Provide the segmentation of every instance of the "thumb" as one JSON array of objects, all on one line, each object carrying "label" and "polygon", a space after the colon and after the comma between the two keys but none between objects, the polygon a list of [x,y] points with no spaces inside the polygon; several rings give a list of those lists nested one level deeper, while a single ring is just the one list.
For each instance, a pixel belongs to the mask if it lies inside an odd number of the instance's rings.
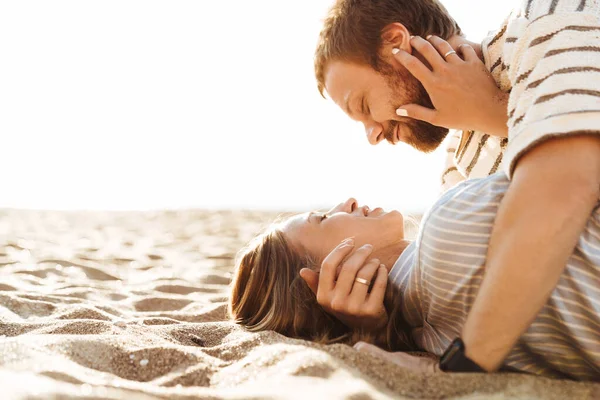
[{"label": "thumb", "polygon": [[300,275],[302,278],[307,284],[311,290],[315,295],[317,294],[319,279],[319,274],[316,272],[312,270],[307,268],[304,268],[300,270]]},{"label": "thumb", "polygon": [[359,341],[353,347],[360,352],[369,353],[380,357],[387,353],[387,352],[371,344],[365,342]]},{"label": "thumb", "polygon": [[356,343],[353,347],[360,352],[368,353],[376,357],[382,358],[392,362],[395,362],[394,358],[391,353],[387,352],[388,351],[383,350],[376,346],[365,342],[360,341]]},{"label": "thumb", "polygon": [[374,356],[382,358],[404,368],[409,369],[412,371],[425,373],[430,372],[440,372],[437,360],[434,360],[428,357],[416,357],[405,353],[399,352],[391,353],[379,348],[379,347],[363,342],[359,342],[354,345],[355,349],[361,352],[368,353]]},{"label": "thumb", "polygon": [[435,125],[434,122],[437,116],[437,110],[428,108],[415,104],[409,104],[401,107],[396,110],[396,115],[403,117],[409,117],[415,119],[421,120]]}]

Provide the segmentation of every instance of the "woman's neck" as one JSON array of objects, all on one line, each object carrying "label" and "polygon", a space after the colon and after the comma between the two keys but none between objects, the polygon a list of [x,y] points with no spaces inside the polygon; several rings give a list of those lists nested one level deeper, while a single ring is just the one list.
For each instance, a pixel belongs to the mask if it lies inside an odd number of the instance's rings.
[{"label": "woman's neck", "polygon": [[385,265],[389,273],[396,262],[401,255],[411,242],[407,240],[401,240],[398,242],[396,242],[390,245],[377,250],[374,256],[379,259],[381,263]]}]

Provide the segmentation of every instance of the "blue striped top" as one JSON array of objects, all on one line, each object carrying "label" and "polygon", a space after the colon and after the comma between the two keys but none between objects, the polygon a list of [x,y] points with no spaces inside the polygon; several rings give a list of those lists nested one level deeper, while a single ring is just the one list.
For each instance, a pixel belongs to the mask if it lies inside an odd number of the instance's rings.
[{"label": "blue striped top", "polygon": [[[399,288],[402,298],[402,311],[411,329],[412,336],[419,348],[440,356],[455,337],[459,336],[483,278],[489,240],[499,205],[510,183],[504,173],[497,173],[486,178],[467,180],[444,194],[423,218],[417,239],[403,253],[390,272],[390,281]],[[557,285],[546,304],[528,330],[520,339],[504,363],[521,371],[552,377],[566,377],[583,380],[600,380],[600,201],[591,216]]]}]

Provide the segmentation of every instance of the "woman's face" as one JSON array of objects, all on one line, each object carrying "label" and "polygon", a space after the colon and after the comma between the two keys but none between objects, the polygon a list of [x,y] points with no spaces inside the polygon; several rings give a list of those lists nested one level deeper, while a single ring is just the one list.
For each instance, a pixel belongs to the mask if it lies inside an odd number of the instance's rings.
[{"label": "woman's face", "polygon": [[290,219],[283,224],[282,231],[293,247],[299,247],[320,261],[328,254],[342,241],[347,238],[353,237],[357,248],[365,244],[373,244],[373,252],[398,242],[404,238],[404,223],[402,215],[397,211],[386,212],[379,208],[370,210],[368,206],[360,207],[355,199],[351,198],[346,201],[337,205],[325,213],[312,212],[299,215]]}]

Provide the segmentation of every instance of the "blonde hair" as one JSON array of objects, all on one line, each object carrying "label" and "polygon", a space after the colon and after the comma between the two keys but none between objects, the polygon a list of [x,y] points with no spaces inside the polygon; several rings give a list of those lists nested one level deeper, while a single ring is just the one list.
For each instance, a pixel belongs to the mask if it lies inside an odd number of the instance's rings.
[{"label": "blonde hair", "polygon": [[244,326],[251,331],[273,330],[289,337],[305,339],[325,344],[338,343],[347,343],[352,344],[359,340],[370,342],[392,350],[406,350],[415,347],[410,340],[398,302],[394,303],[395,293],[389,284],[386,296],[386,310],[391,311],[387,329],[377,336],[357,331],[353,331],[336,318],[325,311],[318,303],[315,296],[305,281],[298,275],[302,267],[317,270],[319,263],[308,255],[301,254],[292,247],[278,227],[276,224],[257,237],[239,253],[230,292],[228,310],[230,317],[237,323]]}]

